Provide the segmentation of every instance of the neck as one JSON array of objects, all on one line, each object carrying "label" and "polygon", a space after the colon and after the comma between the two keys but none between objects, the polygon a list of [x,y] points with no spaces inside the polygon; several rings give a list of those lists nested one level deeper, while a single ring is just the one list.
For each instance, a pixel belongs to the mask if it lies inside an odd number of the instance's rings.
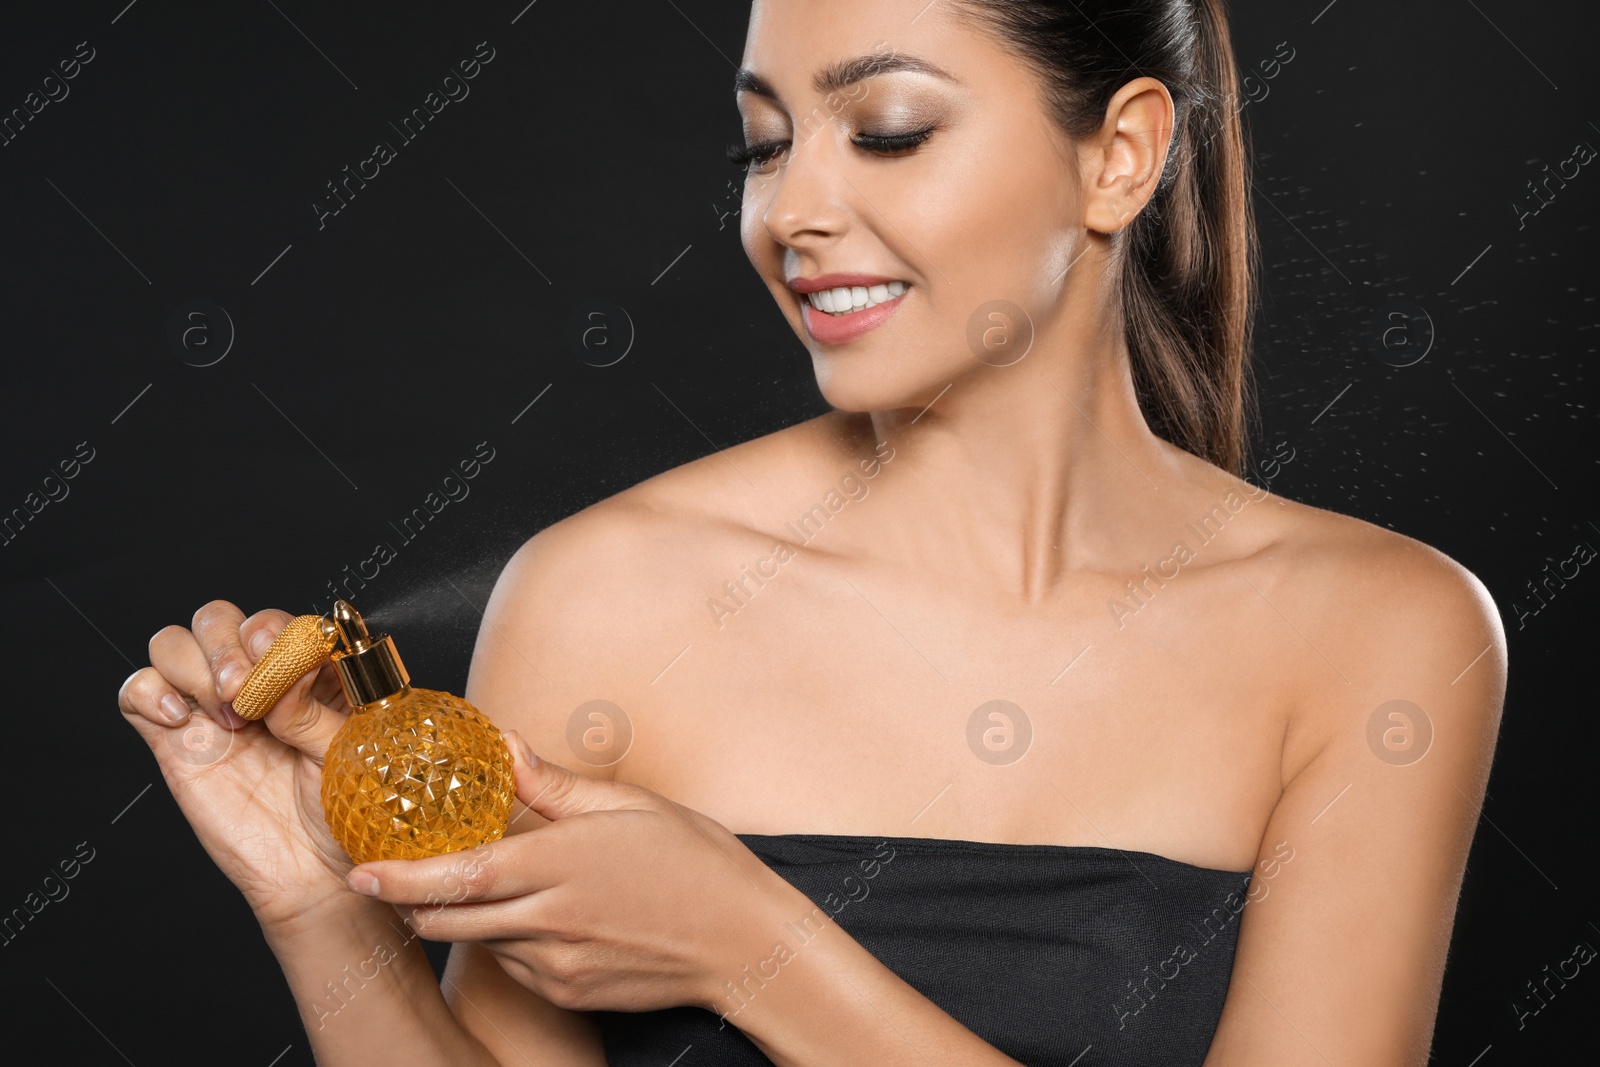
[{"label": "neck", "polygon": [[1024,359],[1006,368],[977,363],[928,405],[854,416],[861,434],[892,444],[896,455],[879,484],[880,506],[863,519],[862,535],[903,563],[1004,589],[1033,604],[1049,597],[1073,568],[1114,568],[1150,549],[1166,490],[1182,479],[1177,451],[1150,432],[1137,403],[1122,342],[1044,342],[1043,335]]}]

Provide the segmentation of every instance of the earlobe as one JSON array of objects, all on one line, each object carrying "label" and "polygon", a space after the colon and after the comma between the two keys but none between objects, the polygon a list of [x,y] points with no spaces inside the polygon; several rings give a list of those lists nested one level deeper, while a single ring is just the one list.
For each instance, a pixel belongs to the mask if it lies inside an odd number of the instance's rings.
[{"label": "earlobe", "polygon": [[1138,78],[1124,86],[1108,104],[1105,122],[1095,141],[1101,168],[1088,185],[1089,197],[1085,212],[1085,227],[1096,232],[1108,234],[1119,232],[1149,201],[1159,184],[1171,138],[1173,110],[1170,95],[1160,82],[1151,78]]}]

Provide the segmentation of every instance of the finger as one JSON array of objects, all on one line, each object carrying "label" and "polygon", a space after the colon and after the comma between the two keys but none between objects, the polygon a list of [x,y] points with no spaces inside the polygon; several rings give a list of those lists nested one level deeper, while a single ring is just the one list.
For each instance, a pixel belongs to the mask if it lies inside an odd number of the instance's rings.
[{"label": "finger", "polygon": [[[356,866],[346,879],[353,890],[394,903],[424,904],[439,901],[455,903],[504,899],[551,887],[562,880],[552,846],[560,844],[558,839],[546,835],[553,827],[506,836],[468,851],[414,860],[374,861]],[[531,787],[531,752],[515,730],[503,734],[513,757],[514,772],[519,782]]]},{"label": "finger", "polygon": [[[319,762],[324,758],[328,745],[348,717],[318,697],[319,671],[311,671],[297,681],[261,719],[273,735]],[[239,629],[252,661],[258,661],[283,629],[294,617],[285,611],[267,609],[253,615],[242,623]]]},{"label": "finger", "polygon": [[312,686],[312,696],[328,706],[344,712],[352,710],[345,695],[336,670],[325,664],[316,676]]},{"label": "finger", "polygon": [[[224,759],[235,746],[235,731],[222,726],[223,719],[209,714],[192,695],[185,694],[153,666],[134,672],[124,683],[119,693],[119,705],[125,717],[155,753],[164,773],[171,780],[170,770],[184,764],[192,774]],[[209,672],[202,666],[202,672],[209,679]]]},{"label": "finger", "polygon": [[469,850],[414,860],[383,860],[357,865],[347,877],[347,882],[354,891],[395,904],[433,905],[505,900],[548,888],[561,881],[554,864],[540,861],[547,848],[540,831],[497,840]]},{"label": "finger", "polygon": [[412,906],[401,903],[397,908],[405,925],[426,940],[441,942],[473,941],[482,943],[493,952],[496,941],[516,941],[520,951],[527,951],[532,940],[558,933],[548,922],[552,914],[543,899],[524,896],[515,899],[480,902],[442,902]]},{"label": "finger", "polygon": [[261,720],[272,734],[319,763],[324,760],[329,745],[347,719],[347,715],[318,700],[311,692],[317,676],[310,674],[296,682]]},{"label": "finger", "polygon": [[181,626],[171,625],[157,632],[149,642],[151,664],[181,696],[187,697],[191,707],[197,706],[221,725],[233,728],[243,725],[245,720],[233,713],[218,694],[211,664],[193,632]]},{"label": "finger", "polygon": [[119,691],[118,706],[125,716],[137,716],[151,723],[166,727],[178,726],[188,720],[191,708],[181,694],[154,665],[133,672],[124,682]]},{"label": "finger", "polygon": [[190,627],[212,673],[214,687],[220,701],[230,702],[238,693],[253,664],[241,642],[241,628],[245,618],[241,610],[229,601],[213,600],[197,611]]},{"label": "finger", "polygon": [[[462,902],[503,899],[545,889],[562,882],[563,864],[556,858],[564,836],[553,825],[499,839],[466,853],[455,853],[423,859],[374,861],[356,866],[346,880],[353,890],[394,903]],[[503,734],[513,757],[517,796],[523,803],[552,821],[581,812],[631,810],[649,807],[648,793],[630,785],[582,776],[566,768],[538,759],[515,730]]]},{"label": "finger", "polygon": [[276,636],[294,618],[288,612],[276,609],[263,609],[243,620],[239,627],[239,639],[248,656],[248,661],[251,667],[261,658]]},{"label": "finger", "polygon": [[539,759],[516,731],[508,731],[504,735],[514,757],[517,800],[550,821],[587,812],[647,807],[645,791],[626,784],[579,774],[565,767]]}]

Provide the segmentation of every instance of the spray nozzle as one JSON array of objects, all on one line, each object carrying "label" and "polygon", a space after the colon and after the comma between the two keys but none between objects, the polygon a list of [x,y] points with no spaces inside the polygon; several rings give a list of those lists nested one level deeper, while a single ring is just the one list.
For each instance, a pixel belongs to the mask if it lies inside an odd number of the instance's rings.
[{"label": "spray nozzle", "polygon": [[332,626],[345,646],[344,650],[334,650],[331,654],[348,702],[357,708],[394,695],[409,685],[409,676],[389,635],[382,634],[374,638],[370,633],[363,618],[349,602],[343,599],[336,601],[332,614]]},{"label": "spray nozzle", "polygon": [[363,652],[372,642],[370,634],[363,618],[348,601],[341,599],[336,602],[332,614],[331,624],[349,652]]}]

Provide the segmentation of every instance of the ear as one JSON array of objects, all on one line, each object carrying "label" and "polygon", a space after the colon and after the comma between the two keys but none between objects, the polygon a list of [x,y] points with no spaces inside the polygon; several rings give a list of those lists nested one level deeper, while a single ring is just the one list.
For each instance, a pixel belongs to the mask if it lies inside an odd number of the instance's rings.
[{"label": "ear", "polygon": [[1140,77],[1124,85],[1109,101],[1102,129],[1081,143],[1079,154],[1083,172],[1083,225],[1093,232],[1108,234],[1119,232],[1144,208],[1159,184],[1172,134],[1174,106],[1167,88],[1155,78]]}]

